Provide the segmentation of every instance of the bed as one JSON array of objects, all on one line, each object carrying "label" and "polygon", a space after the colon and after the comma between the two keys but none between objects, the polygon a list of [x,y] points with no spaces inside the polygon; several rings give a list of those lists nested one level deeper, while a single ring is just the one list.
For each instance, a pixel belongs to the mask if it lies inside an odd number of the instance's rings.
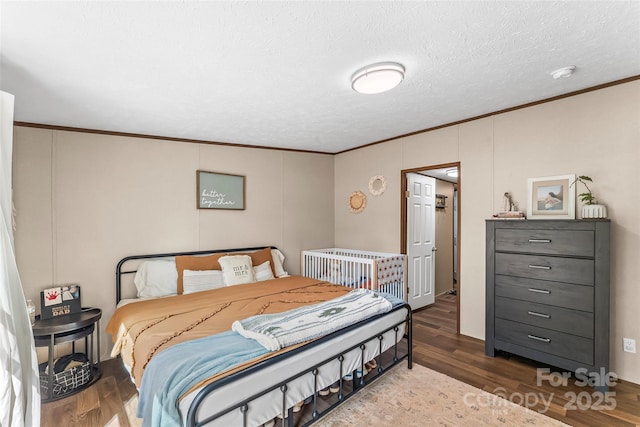
[{"label": "bed", "polygon": [[[170,425],[253,426],[270,425],[274,420],[280,425],[309,425],[394,366],[406,360],[410,369],[412,364],[411,309],[406,303],[390,294],[365,291],[389,304],[390,309],[353,322],[334,331],[276,350],[269,350],[232,329],[239,320],[288,315],[297,310],[302,312],[354,295],[353,289],[308,277],[288,275],[284,270],[282,253],[273,247],[246,248],[131,256],[121,260],[116,267],[116,310],[107,327],[114,340],[113,356],[121,357],[139,391],[138,415],[144,417],[144,425]],[[210,269],[214,259],[221,264],[247,257],[251,258],[254,281],[203,289],[204,277],[215,273],[216,277],[238,269]],[[157,289],[139,289],[139,275],[151,282],[152,273],[148,267],[153,261],[166,270],[175,263],[177,295],[158,295]],[[265,254],[273,268],[265,275]],[[138,294],[133,298],[132,279]],[[324,396],[328,388],[336,393]],[[263,275],[256,281],[260,267]],[[185,269],[184,258],[190,261]]]},{"label": "bed", "polygon": [[365,288],[389,293],[401,299],[406,299],[405,294],[407,287],[406,279],[407,258],[405,254],[400,254],[337,248],[325,248],[302,251],[301,270],[303,276],[325,280],[332,283],[354,288]]}]

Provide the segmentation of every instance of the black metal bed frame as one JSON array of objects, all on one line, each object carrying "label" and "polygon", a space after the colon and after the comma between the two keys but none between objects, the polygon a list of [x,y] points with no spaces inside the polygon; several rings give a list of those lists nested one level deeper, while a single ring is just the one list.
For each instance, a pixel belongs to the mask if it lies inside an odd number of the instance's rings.
[{"label": "black metal bed frame", "polygon": [[[313,405],[311,418],[301,425],[307,426],[312,424],[359,391],[366,385],[375,380],[392,368],[407,359],[408,369],[412,369],[412,316],[411,307],[406,303],[392,309],[389,313],[378,315],[334,332],[296,349],[267,359],[247,368],[204,386],[197,394],[189,407],[186,418],[187,427],[202,426],[235,410],[240,410],[243,420],[243,427],[247,427],[250,402],[277,389],[282,393],[282,414],[287,414],[281,421],[282,426],[294,427],[293,408],[286,408],[288,384],[294,380],[311,373],[313,377],[313,395],[308,397]],[[381,318],[401,309],[406,309],[407,313],[406,318],[383,330],[379,331],[356,343],[344,350],[325,359],[321,362],[307,368],[270,387],[253,394],[249,397],[200,421],[196,420],[198,409],[210,393],[241,378],[254,374],[267,367],[297,356],[309,349],[323,344],[331,340],[356,329],[371,321]],[[194,256],[218,253],[249,252],[267,248],[276,249],[272,246],[226,249],[128,256],[119,261],[116,268],[116,305],[122,298],[122,275],[134,273],[138,270],[122,270],[123,265],[128,261],[137,260],[167,258],[185,255]],[[364,356],[367,344],[377,338],[378,342],[376,374],[372,376],[366,375],[357,376],[357,370],[351,371],[352,385],[351,391],[346,391],[343,367],[343,362],[346,354],[356,349],[360,349],[360,371],[365,372],[365,363]],[[339,388],[337,399],[322,411],[318,411],[319,392],[317,378],[320,368],[336,359],[339,363],[338,382]],[[389,331],[395,331],[394,344],[386,352],[393,350],[391,362],[384,364],[382,351],[384,336]],[[399,331],[402,324],[406,326],[403,338],[407,340],[407,351],[399,355]]]}]

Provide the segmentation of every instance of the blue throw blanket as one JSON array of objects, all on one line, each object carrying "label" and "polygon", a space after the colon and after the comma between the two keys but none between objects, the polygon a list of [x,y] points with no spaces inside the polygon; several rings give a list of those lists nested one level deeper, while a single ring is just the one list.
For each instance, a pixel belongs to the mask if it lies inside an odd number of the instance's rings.
[{"label": "blue throw blanket", "polygon": [[232,331],[222,333],[179,344],[157,354],[149,363],[143,376],[139,392],[139,400],[137,416],[143,418],[143,426],[181,426],[182,424],[178,408],[178,399],[192,387],[200,381],[244,362],[260,356],[268,352],[265,348],[253,340],[247,339]]},{"label": "blue throw blanket", "polygon": [[[137,416],[143,419],[143,426],[163,427],[182,426],[178,404],[178,399],[200,381],[250,360],[270,352],[255,340],[245,338],[236,332],[228,331],[219,334],[178,344],[162,351],[152,358],[145,370],[140,387]],[[395,307],[404,304],[404,301],[390,294],[379,293]]]}]

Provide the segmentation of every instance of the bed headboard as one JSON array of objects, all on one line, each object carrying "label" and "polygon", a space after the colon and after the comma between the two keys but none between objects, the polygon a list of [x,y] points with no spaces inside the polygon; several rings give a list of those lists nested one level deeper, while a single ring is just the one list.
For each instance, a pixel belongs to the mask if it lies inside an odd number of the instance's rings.
[{"label": "bed headboard", "polygon": [[[241,248],[225,249],[221,249],[196,251],[156,254],[135,255],[126,257],[122,259],[117,263],[116,270],[116,306],[122,298],[122,294],[123,276],[133,274],[137,272],[138,264],[133,267],[134,261],[156,259],[169,259],[184,255],[191,256],[202,256],[217,253],[250,252],[260,250],[265,248],[278,249],[274,246],[262,246],[258,247]],[[127,269],[124,269],[128,262]]]}]

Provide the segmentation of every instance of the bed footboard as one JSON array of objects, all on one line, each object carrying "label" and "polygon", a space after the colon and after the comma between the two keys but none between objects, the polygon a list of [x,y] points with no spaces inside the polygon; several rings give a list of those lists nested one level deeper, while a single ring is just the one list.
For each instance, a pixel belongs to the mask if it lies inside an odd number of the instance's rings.
[{"label": "bed footboard", "polygon": [[[207,385],[183,399],[180,405],[186,426],[258,426],[274,418],[281,425],[310,425],[352,396],[364,387],[406,359],[408,368],[412,369],[412,320],[410,307],[406,304],[395,308],[390,312],[343,329],[300,348],[266,360],[247,369]],[[256,388],[256,374],[272,379],[267,385]],[[320,391],[330,386],[339,390],[328,398],[320,396]],[[303,400],[307,403],[299,414],[294,414],[293,406]],[[247,390],[255,390],[248,397],[229,403],[238,393],[247,394]],[[327,343],[334,351],[327,357]],[[376,365],[367,375],[366,367]],[[278,414],[287,414],[282,419],[276,418]],[[371,324],[377,326],[372,331]]]}]

